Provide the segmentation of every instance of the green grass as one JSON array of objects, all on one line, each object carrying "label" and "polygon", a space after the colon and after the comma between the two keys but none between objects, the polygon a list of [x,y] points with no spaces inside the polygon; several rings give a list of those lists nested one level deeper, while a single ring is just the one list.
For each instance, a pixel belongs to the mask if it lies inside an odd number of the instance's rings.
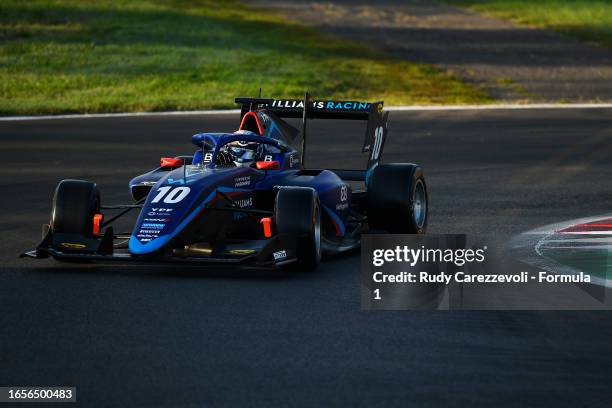
[{"label": "green grass", "polygon": [[509,19],[520,24],[536,27],[550,29],[582,39],[599,43],[608,46],[612,46],[612,1],[607,0],[465,0],[447,0],[453,4],[467,7],[475,11],[482,12],[495,16]]},{"label": "green grass", "polygon": [[252,9],[233,1],[152,1],[0,0],[0,114],[53,114],[77,112],[152,111],[234,107],[234,96],[255,95],[262,87],[264,96],[300,98],[306,89],[319,98],[329,97],[372,100],[383,99],[389,104],[481,103],[491,101],[484,91],[463,83],[453,76],[430,66],[395,60],[358,45],[337,40],[271,12]]}]

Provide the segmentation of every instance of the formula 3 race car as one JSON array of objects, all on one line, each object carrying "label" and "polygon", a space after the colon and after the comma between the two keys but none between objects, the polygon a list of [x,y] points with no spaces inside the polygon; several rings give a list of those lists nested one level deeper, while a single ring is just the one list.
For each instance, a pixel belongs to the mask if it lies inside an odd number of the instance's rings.
[{"label": "formula 3 race car", "polygon": [[[129,184],[134,204],[103,206],[95,183],[81,180],[62,180],[57,187],[53,199],[51,221],[43,226],[43,239],[36,249],[21,256],[35,258],[52,257],[61,261],[95,261],[247,264],[313,270],[324,256],[359,248],[361,234],[379,232],[413,234],[423,234],[427,228],[428,196],[423,172],[417,164],[381,164],[381,158],[387,134],[388,112],[383,112],[383,102],[315,101],[306,93],[304,100],[281,100],[257,98],[235,98],[242,107],[239,130],[232,133],[201,133],[193,136],[192,141],[199,149],[192,155],[161,159],[160,167],[132,179]],[[366,131],[362,151],[368,153],[366,170],[309,169],[305,167],[306,135],[307,119],[366,120]],[[133,209],[141,210],[131,233],[114,233],[111,223]],[[302,130],[293,126],[283,118],[302,118]],[[366,189],[353,190],[347,181],[363,181]]]}]

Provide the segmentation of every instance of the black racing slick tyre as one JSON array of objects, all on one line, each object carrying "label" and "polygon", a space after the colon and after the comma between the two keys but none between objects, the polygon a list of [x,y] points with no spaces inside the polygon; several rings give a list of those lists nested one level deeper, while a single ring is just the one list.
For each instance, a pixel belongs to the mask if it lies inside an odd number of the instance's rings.
[{"label": "black racing slick tyre", "polygon": [[95,183],[81,180],[72,180],[68,179],[60,182],[57,187],[53,198],[51,222],[51,231],[57,233],[65,233],[78,234],[88,237],[93,237],[93,221],[94,215],[100,212],[100,194]]},{"label": "black racing slick tyre", "polygon": [[298,261],[288,265],[289,269],[305,271],[310,271],[315,269],[321,261],[322,252],[321,245],[321,208],[318,194],[314,189],[306,187],[284,187],[279,189],[275,199],[274,216],[277,232],[295,234],[297,238],[296,256]]},{"label": "black racing slick tyre", "polygon": [[367,181],[368,222],[371,230],[383,230],[389,233],[404,234],[422,234],[426,232],[428,217],[428,199],[426,183],[422,169],[416,164],[400,163],[402,164],[387,164],[375,166]]}]

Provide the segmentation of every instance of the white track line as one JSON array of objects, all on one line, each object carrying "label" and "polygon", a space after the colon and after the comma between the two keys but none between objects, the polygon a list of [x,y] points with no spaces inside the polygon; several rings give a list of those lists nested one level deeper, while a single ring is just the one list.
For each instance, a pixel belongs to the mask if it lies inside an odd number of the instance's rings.
[{"label": "white track line", "polygon": [[[384,109],[391,111],[451,111],[474,110],[522,110],[545,109],[612,109],[612,103],[587,103],[583,104],[502,104],[480,105],[426,105],[404,106],[391,106]],[[12,116],[0,117],[0,121],[23,121],[46,120],[71,119],[106,118],[160,116],[214,115],[233,114],[241,113],[239,109],[229,109],[227,110],[207,110],[185,111],[149,112],[136,112],[114,113],[90,114],[51,115],[39,116]]]},{"label": "white track line", "polygon": [[479,105],[426,105],[404,106],[390,106],[385,108],[385,110],[394,111],[436,111],[469,110],[521,110],[544,109],[601,109],[612,108],[612,103],[586,103],[564,104],[558,104],[548,103],[546,104],[501,104]]},{"label": "white track line", "polygon": [[213,115],[232,114],[239,114],[241,109],[229,109],[227,110],[210,110],[188,111],[147,112],[134,112],[112,113],[90,114],[49,115],[41,116],[16,116],[0,117],[0,121],[24,121],[45,120],[68,119],[108,118],[130,117],[163,116]]},{"label": "white track line", "polygon": [[609,245],[590,245],[586,246],[548,246],[541,248],[546,250],[553,249],[566,249],[574,250],[595,249],[604,249],[608,250],[609,249]]},{"label": "white track line", "polygon": [[612,244],[612,235],[611,237],[597,238],[598,237],[592,238],[581,238],[577,237],[576,239],[551,239],[547,240],[547,243],[585,243],[602,244],[600,243]]}]

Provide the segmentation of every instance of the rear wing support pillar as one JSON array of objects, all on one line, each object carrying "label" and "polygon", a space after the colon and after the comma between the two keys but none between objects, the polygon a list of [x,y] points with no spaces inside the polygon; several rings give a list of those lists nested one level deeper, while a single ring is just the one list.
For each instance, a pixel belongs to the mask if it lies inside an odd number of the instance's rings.
[{"label": "rear wing support pillar", "polygon": [[303,104],[304,105],[303,109],[302,118],[302,141],[301,154],[301,158],[302,168],[306,168],[305,162],[306,152],[306,127],[307,127],[306,123],[308,116],[309,99],[310,96],[308,92],[305,92]]}]

